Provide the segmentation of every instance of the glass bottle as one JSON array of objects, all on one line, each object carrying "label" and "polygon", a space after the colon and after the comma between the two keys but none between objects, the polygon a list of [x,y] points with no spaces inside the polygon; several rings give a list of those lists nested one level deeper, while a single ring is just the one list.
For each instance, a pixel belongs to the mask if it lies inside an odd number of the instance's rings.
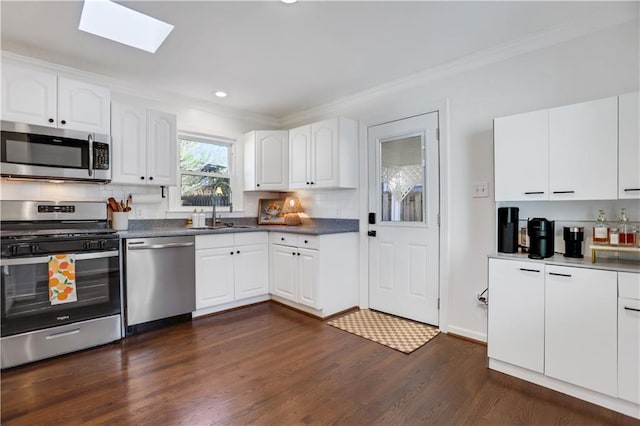
[{"label": "glass bottle", "polygon": [[618,228],[614,228],[616,227],[610,229],[609,238],[609,244],[612,246],[618,246],[620,243],[620,234]]},{"label": "glass bottle", "polygon": [[593,229],[593,244],[609,244],[609,233],[610,233],[608,224],[607,224],[604,210],[599,210],[599,214],[595,225]]},{"label": "glass bottle", "polygon": [[635,234],[627,216],[625,208],[622,208],[620,217],[618,225],[620,235],[619,242],[621,246],[630,246],[634,244],[635,240]]}]

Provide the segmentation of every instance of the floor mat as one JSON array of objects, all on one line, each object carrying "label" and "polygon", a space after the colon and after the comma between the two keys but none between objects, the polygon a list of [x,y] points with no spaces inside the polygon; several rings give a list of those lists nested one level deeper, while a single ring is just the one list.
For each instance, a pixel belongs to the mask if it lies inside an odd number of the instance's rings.
[{"label": "floor mat", "polygon": [[329,325],[408,354],[425,344],[441,332],[435,327],[370,310],[360,310],[355,312],[327,322]]}]

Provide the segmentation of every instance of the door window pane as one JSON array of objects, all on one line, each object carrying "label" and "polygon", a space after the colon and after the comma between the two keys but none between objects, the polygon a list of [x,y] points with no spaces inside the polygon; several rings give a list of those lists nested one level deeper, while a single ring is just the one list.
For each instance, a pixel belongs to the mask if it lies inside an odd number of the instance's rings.
[{"label": "door window pane", "polygon": [[425,178],[422,151],[423,140],[422,136],[413,136],[400,139],[394,139],[381,142],[380,154],[381,174],[381,210],[382,221],[391,221],[424,222],[425,203],[424,198]]}]

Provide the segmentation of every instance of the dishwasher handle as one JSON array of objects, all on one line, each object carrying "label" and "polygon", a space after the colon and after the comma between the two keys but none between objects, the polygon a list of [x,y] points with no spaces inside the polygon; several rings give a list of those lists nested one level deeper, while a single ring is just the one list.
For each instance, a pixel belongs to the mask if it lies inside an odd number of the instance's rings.
[{"label": "dishwasher handle", "polygon": [[162,244],[140,245],[128,245],[128,250],[137,250],[158,249],[172,248],[189,247],[195,244],[192,242],[187,242],[185,243],[168,243]]}]

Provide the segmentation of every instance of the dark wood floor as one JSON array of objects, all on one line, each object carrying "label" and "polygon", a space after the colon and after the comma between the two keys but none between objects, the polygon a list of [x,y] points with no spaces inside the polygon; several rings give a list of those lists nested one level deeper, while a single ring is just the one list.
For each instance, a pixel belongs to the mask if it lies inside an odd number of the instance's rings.
[{"label": "dark wood floor", "polygon": [[442,334],[409,356],[342,331],[273,303],[267,303],[136,336],[121,342],[5,371],[1,377],[1,424],[156,424],[160,425],[253,424],[391,424],[412,425],[489,424],[494,425],[639,424],[636,420],[565,395],[486,369],[486,347]]}]

